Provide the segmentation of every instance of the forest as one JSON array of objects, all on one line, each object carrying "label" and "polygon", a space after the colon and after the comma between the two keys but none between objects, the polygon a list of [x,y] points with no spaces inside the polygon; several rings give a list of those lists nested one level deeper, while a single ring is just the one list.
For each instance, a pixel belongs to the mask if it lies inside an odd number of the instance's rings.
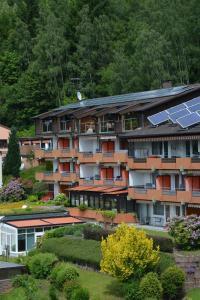
[{"label": "forest", "polygon": [[0,0],[0,123],[9,126],[14,125],[19,129],[30,128],[33,116],[53,108],[76,100],[76,89],[80,90],[84,98],[103,96],[160,88],[162,81],[171,79],[174,85],[182,85],[200,82],[200,1],[196,0],[67,0]]}]

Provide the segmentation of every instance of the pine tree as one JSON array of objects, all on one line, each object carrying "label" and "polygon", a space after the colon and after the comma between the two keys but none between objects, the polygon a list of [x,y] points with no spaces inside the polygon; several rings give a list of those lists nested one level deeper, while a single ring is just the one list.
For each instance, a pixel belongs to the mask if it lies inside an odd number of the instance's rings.
[{"label": "pine tree", "polygon": [[19,177],[19,171],[21,164],[21,159],[20,155],[19,142],[17,136],[17,132],[15,128],[12,128],[11,131],[9,138],[8,151],[5,160],[3,170],[4,175],[11,175],[14,177]]}]

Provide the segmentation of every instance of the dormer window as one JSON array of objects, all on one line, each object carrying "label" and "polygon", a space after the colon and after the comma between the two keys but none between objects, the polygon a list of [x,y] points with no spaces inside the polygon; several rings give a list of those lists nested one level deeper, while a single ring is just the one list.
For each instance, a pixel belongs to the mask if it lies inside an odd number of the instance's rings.
[{"label": "dormer window", "polygon": [[43,132],[49,133],[47,132],[52,132],[53,128],[52,120],[51,119],[47,119],[43,121]]}]

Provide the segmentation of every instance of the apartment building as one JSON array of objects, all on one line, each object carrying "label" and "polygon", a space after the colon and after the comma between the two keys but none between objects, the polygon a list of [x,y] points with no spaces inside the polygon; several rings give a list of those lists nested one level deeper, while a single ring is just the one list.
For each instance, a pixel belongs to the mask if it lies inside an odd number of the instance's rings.
[{"label": "apartment building", "polygon": [[10,130],[9,128],[5,126],[0,124],[0,151],[2,154],[2,155],[4,159],[7,153],[8,147],[8,142],[9,138]]},{"label": "apartment building", "polygon": [[51,161],[53,170],[37,174],[37,179],[48,182],[49,190],[55,195],[61,191],[69,195],[72,207],[84,203],[92,208],[109,209],[127,213],[136,212],[139,222],[152,225],[164,226],[167,220],[175,216],[180,216],[190,214],[200,214],[200,84],[186,86],[170,87],[157,90],[85,100],[55,109],[35,117],[36,136],[43,139],[47,138],[51,141],[47,149],[35,149],[35,157],[39,160]]}]

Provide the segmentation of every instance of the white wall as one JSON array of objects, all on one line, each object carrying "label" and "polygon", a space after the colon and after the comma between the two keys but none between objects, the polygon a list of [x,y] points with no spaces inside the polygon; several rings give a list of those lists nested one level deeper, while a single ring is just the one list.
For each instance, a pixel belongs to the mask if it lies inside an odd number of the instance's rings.
[{"label": "white wall", "polygon": [[143,172],[145,173],[141,172],[133,171],[129,171],[129,182],[130,186],[145,185],[147,183],[151,183],[152,181],[152,177],[151,173]]},{"label": "white wall", "polygon": [[99,167],[94,165],[93,166],[89,165],[81,164],[80,167],[80,178],[89,178],[95,175],[99,175]]},{"label": "white wall", "polygon": [[86,137],[80,137],[79,140],[79,151],[82,152],[91,152],[95,153],[97,148],[98,148],[97,143],[97,138],[95,137],[96,138]]}]

